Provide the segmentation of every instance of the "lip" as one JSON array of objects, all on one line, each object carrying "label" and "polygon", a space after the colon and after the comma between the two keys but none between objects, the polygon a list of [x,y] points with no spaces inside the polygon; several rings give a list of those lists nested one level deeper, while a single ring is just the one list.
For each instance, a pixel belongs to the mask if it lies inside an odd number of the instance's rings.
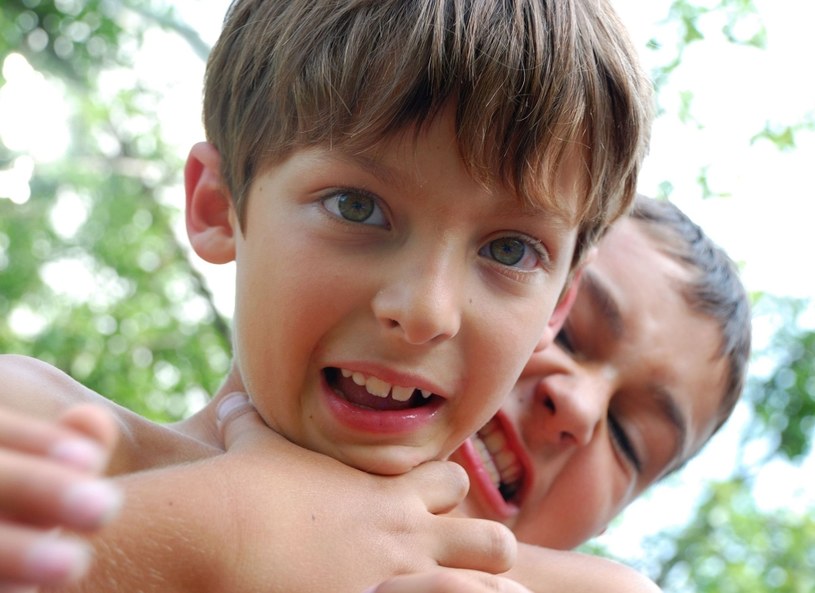
[{"label": "lip", "polygon": [[506,520],[518,514],[531,484],[534,483],[533,467],[526,450],[523,446],[514,427],[508,420],[505,414],[500,411],[492,419],[498,422],[506,438],[509,448],[514,452],[522,466],[524,474],[522,488],[513,502],[506,501],[494,483],[472,441],[472,437],[467,439],[455,453],[455,460],[462,465],[470,478],[470,492],[477,497],[498,520]]},{"label": "lip", "polygon": [[[439,413],[446,400],[439,387],[426,380],[410,374],[399,373],[386,369],[365,364],[343,362],[323,368],[320,379],[323,398],[329,411],[340,424],[355,431],[392,436],[406,435],[420,430],[430,424]],[[326,375],[326,368],[344,368],[375,376],[388,383],[395,385],[411,386],[434,393],[422,406],[396,410],[380,410],[358,406],[338,395],[328,383]]]}]

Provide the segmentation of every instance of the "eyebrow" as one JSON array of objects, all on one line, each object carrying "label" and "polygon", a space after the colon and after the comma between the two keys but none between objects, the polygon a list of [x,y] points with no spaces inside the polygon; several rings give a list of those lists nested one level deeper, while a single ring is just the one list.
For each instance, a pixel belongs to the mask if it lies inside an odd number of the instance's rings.
[{"label": "eyebrow", "polygon": [[622,315],[619,307],[616,301],[607,287],[597,276],[587,269],[584,273],[580,287],[580,290],[586,292],[594,305],[600,312],[604,320],[607,324],[615,340],[620,340],[624,334],[624,324]]},{"label": "eyebrow", "polygon": [[319,158],[331,162],[341,163],[358,167],[377,178],[382,183],[388,185],[393,185],[397,183],[397,172],[389,166],[373,157],[358,152],[348,151],[340,149],[335,149],[321,154]]}]

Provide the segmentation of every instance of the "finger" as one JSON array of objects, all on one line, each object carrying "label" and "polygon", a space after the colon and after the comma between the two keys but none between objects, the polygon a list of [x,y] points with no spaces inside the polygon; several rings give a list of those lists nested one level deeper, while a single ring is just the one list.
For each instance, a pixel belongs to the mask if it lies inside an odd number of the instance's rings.
[{"label": "finger", "polygon": [[484,519],[445,517],[438,517],[434,520],[444,521],[441,533],[446,534],[434,556],[441,566],[453,568],[472,569],[493,573],[500,573],[509,570],[515,563],[517,555],[517,542],[511,531],[505,526],[497,522]]},{"label": "finger", "polygon": [[24,591],[26,587],[48,585],[60,585],[76,581],[86,573],[90,564],[91,552],[88,546],[74,538],[60,537],[53,533],[24,528],[0,523],[0,591]]},{"label": "finger", "polygon": [[225,449],[234,451],[247,448],[259,441],[275,437],[278,435],[266,425],[250,401],[246,393],[236,392],[227,395],[220,401],[216,409],[217,423]]},{"label": "finger", "polygon": [[449,512],[463,501],[469,489],[469,479],[465,470],[456,463],[444,461],[430,461],[418,466],[406,474],[397,477],[396,479],[403,487],[407,487],[418,493],[421,499],[430,513],[437,514]]},{"label": "finger", "polygon": [[121,492],[108,480],[89,479],[85,474],[42,458],[26,454],[0,450],[0,513],[16,521],[40,527],[64,526],[80,530],[96,529],[110,520],[119,510],[122,500]]},{"label": "finger", "polygon": [[97,405],[88,404],[76,406],[63,413],[59,420],[60,425],[65,426],[86,436],[100,445],[108,452],[113,450],[119,438],[119,428],[114,417],[110,411]]},{"label": "finger", "polygon": [[63,462],[81,470],[95,471],[104,466],[107,455],[97,442],[74,430],[51,422],[47,422],[25,415],[16,414],[7,410],[0,410],[0,447],[42,456]]}]

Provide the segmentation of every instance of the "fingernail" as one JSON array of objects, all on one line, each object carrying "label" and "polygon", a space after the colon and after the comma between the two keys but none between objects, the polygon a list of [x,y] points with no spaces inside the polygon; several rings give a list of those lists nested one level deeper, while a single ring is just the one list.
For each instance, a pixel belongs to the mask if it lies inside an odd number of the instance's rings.
[{"label": "fingernail", "polygon": [[63,510],[67,515],[71,525],[78,528],[93,529],[106,523],[113,518],[122,506],[123,498],[121,491],[108,481],[100,480],[93,480],[78,483],[70,487],[63,497]]},{"label": "fingernail", "polygon": [[235,392],[224,397],[217,406],[216,413],[218,422],[222,422],[235,410],[249,403],[249,400],[246,394],[239,392]]},{"label": "fingernail", "polygon": [[83,543],[73,540],[57,539],[48,535],[32,545],[25,556],[25,569],[28,574],[28,578],[42,584],[54,584],[75,581],[86,573],[91,561],[91,549]]},{"label": "fingernail", "polygon": [[106,456],[103,450],[94,442],[86,439],[72,439],[59,442],[52,447],[49,452],[50,457],[67,463],[81,470],[97,471],[102,468]]}]

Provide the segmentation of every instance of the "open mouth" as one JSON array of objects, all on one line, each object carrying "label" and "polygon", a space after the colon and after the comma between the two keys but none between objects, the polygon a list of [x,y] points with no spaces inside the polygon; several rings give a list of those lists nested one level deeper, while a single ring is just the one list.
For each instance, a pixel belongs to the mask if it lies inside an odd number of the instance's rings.
[{"label": "open mouth", "polygon": [[470,439],[495,487],[500,493],[505,502],[519,505],[526,472],[519,456],[513,451],[505,430],[500,421],[494,417]]},{"label": "open mouth", "polygon": [[410,386],[402,386],[392,385],[378,378],[356,371],[333,367],[329,367],[324,370],[326,381],[336,394],[356,406],[382,411],[411,409],[427,405],[433,399],[439,397],[428,391]]}]

